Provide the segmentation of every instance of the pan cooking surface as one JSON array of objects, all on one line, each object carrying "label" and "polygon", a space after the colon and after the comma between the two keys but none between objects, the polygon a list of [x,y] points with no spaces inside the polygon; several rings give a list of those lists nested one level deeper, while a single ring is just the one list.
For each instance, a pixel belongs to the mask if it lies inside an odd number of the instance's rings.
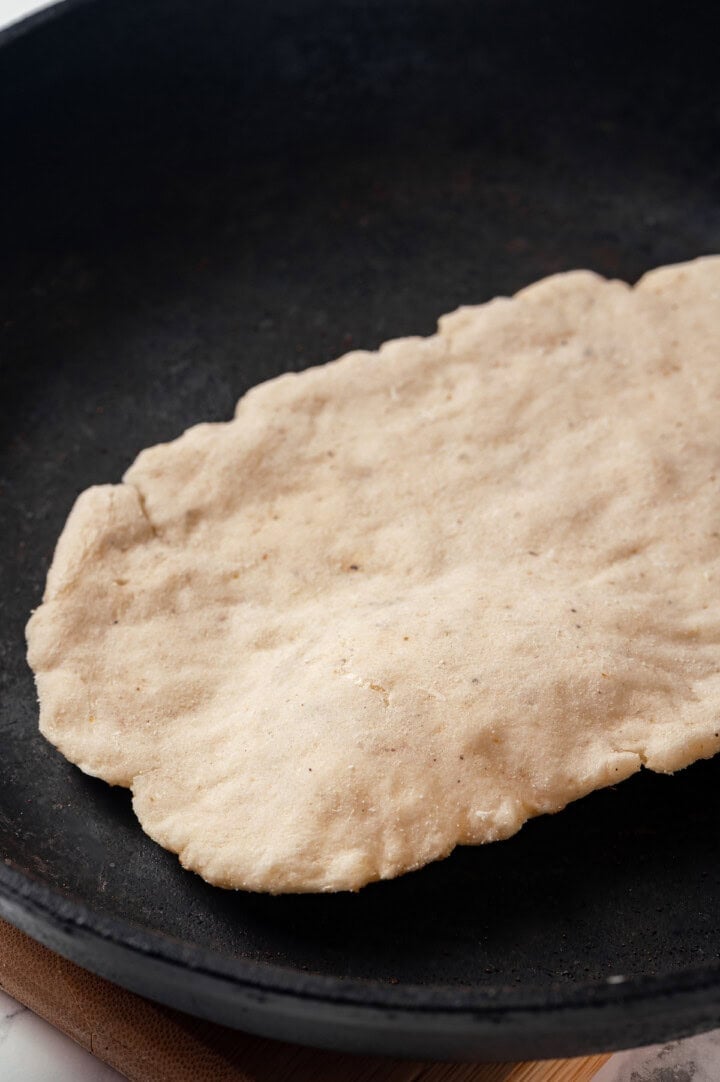
[{"label": "pan cooking surface", "polygon": [[143,835],[131,811],[129,794],[82,775],[38,736],[33,682],[24,660],[23,624],[41,592],[52,548],[76,494],[91,483],[116,482],[137,452],[202,420],[227,419],[238,396],[258,381],[403,334],[432,333],[438,315],[578,265],[632,280],[653,266],[720,250],[720,180],[717,15],[701,13],[623,3],[329,2],[77,4],[0,49],[4,189],[0,259],[0,390],[2,534],[0,652],[0,912],[79,961],[149,995],[231,1024],[322,1043],[424,1055],[531,1055],[568,1053],[657,1039],[720,1022],[717,913],[720,897],[720,762],[703,762],[672,778],[643,774],[526,827],[510,842],[457,852],[443,863],[354,895],[267,898],[211,889]]}]

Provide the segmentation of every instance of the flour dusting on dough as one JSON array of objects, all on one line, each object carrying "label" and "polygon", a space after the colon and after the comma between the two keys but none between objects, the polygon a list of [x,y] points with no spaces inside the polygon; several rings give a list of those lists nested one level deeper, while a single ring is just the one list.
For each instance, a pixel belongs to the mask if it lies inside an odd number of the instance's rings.
[{"label": "flour dusting on dough", "polygon": [[653,271],[634,288],[581,271],[547,278],[515,296],[445,315],[435,337],[404,339],[256,387],[239,402],[233,422],[195,426],[174,442],[144,450],[119,484],[91,488],[80,496],[59,539],[43,602],[28,624],[29,659],[37,678],[42,733],[86,772],[130,788],[144,830],[210,883],[273,892],[351,890],[442,858],[457,844],[506,839],[526,821],[639,770],[673,771],[720,748],[720,256]]}]

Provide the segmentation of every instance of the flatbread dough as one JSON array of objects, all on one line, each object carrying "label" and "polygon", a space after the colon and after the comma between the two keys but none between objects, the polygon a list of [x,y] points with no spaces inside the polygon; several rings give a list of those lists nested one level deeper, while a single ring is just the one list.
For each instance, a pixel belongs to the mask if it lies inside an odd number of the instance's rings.
[{"label": "flatbread dough", "polygon": [[553,276],[516,295],[445,315],[434,337],[404,339],[256,387],[240,400],[233,422],[197,425],[173,442],[143,451],[118,485],[93,487],[79,497],[58,543],[43,602],[28,624],[29,659],[38,681],[41,732],[82,770],[133,790],[135,812],[146,832],[213,884],[259,891],[338,891],[400,874],[447,855],[455,845],[505,839],[533,817],[647,768],[669,773],[720,748],[720,256],[651,272],[635,288],[582,271]]}]

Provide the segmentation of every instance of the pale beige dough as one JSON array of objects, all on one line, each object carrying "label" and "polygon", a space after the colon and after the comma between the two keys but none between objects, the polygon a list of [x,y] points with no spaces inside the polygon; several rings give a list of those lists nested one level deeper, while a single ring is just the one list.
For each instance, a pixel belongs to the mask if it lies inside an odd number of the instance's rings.
[{"label": "pale beige dough", "polygon": [[528,819],[647,768],[669,772],[720,750],[720,256],[653,271],[634,288],[581,270],[545,279],[515,296],[445,315],[435,337],[403,339],[255,387],[240,401],[233,422],[195,426],[174,442],[143,451],[119,484],[91,488],[79,497],[57,546],[43,603],[28,624],[29,659],[38,681],[41,732],[84,771],[133,790],[135,811],[145,831],[213,884],[259,891],[337,891],[396,875],[447,855],[455,845],[507,838]]}]

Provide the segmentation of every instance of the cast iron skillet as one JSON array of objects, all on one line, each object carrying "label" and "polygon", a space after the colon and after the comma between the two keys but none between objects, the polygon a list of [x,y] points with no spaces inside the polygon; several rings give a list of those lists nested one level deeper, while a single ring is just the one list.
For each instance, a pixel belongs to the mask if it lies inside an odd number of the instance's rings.
[{"label": "cast iron skillet", "polygon": [[319,1045],[436,1057],[519,1057],[577,1053],[668,1038],[720,1023],[720,762],[702,762],[672,779],[646,774],[530,825],[508,843],[458,851],[444,863],[351,896],[263,897],[212,889],[141,834],[126,794],[80,774],[38,736],[32,679],[24,660],[23,623],[39,599],[52,547],[76,493],[91,483],[115,481],[141,447],[174,437],[194,421],[229,418],[235,398],[255,382],[403,334],[431,332],[439,313],[519,288],[548,273],[580,266],[633,280],[652,266],[720,250],[719,72],[715,7],[588,0],[278,0],[229,4],[215,0],[127,0],[67,4],[26,31],[7,34],[0,55],[2,131],[2,457],[0,897],[0,913],[68,957],[137,991],[224,1023]]}]

